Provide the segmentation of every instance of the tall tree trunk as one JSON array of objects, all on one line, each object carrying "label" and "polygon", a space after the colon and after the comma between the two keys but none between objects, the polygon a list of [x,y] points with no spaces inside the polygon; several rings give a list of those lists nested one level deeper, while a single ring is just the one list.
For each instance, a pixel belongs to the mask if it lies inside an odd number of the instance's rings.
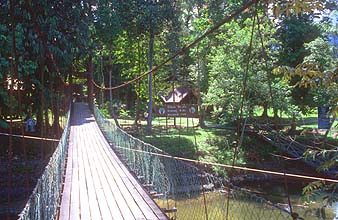
[{"label": "tall tree trunk", "polygon": [[[113,94],[112,94],[113,92],[111,88],[109,91],[109,101],[110,99],[109,106],[109,111],[112,118],[114,119],[116,126],[120,128],[120,126],[116,115],[113,107]],[[111,61],[111,57],[109,57],[110,68],[109,71],[109,88],[113,87],[112,86],[112,70]]]},{"label": "tall tree trunk", "polygon": [[[140,120],[140,96],[139,98],[140,94],[140,81],[138,78],[137,83],[137,88],[136,88],[137,90],[136,95],[137,93],[136,102],[136,111],[134,124],[137,125],[138,123],[139,118]],[[141,55],[140,42],[140,38],[138,38],[138,69],[139,74],[141,74]]]},{"label": "tall tree trunk", "polygon": [[[104,75],[103,70],[103,59],[101,55],[100,59],[101,73],[102,81],[101,86],[104,87],[105,83]],[[100,99],[101,106],[104,106],[104,91],[105,90],[101,89],[101,101]]]},{"label": "tall tree trunk", "polygon": [[[151,72],[148,77],[148,84],[149,100],[148,109],[147,126],[147,130],[150,134],[152,131],[152,118],[153,100],[153,96],[152,91],[153,87],[152,86],[152,81],[153,75]],[[153,66],[154,47],[154,32],[151,28],[150,32],[149,47],[148,59],[149,69],[150,70],[151,70]]]},{"label": "tall tree trunk", "polygon": [[43,109],[44,115],[44,122],[45,134],[49,135],[50,133],[50,128],[49,119],[48,110],[48,106],[46,103],[44,106],[44,111]]},{"label": "tall tree trunk", "polygon": [[93,81],[92,83],[93,77],[93,71],[92,56],[90,56],[87,61],[87,66],[88,78],[87,82],[88,88],[88,104],[91,111],[93,111],[94,107],[93,94]]},{"label": "tall tree trunk", "polygon": [[37,100],[36,106],[34,102],[34,104],[36,107],[36,120],[37,118],[36,125],[36,129],[40,131],[40,135],[43,136],[44,135],[43,110],[44,101],[43,103],[44,92],[43,90],[44,82],[43,71],[45,63],[44,62],[44,58],[41,44],[39,44],[40,55],[39,56],[38,66],[36,72],[36,78],[40,78],[41,82],[41,89],[38,90],[36,95],[37,99],[36,102]]},{"label": "tall tree trunk", "polygon": [[[322,147],[325,148],[325,146],[327,143],[327,139],[328,135],[331,130],[333,125],[336,120],[337,116],[336,118],[336,115],[334,115],[332,120],[332,124],[331,122],[329,127],[326,131],[324,135],[324,138]],[[335,106],[333,107],[332,107],[331,111],[334,111]]]},{"label": "tall tree trunk", "polygon": [[[176,108],[177,108],[177,105],[175,103],[175,85],[173,80],[172,85],[172,90],[173,98],[173,102]],[[177,126],[176,117],[174,117],[174,126],[176,129]]]},{"label": "tall tree trunk", "polygon": [[294,134],[296,131],[297,124],[296,121],[296,116],[293,112],[292,118],[291,125],[290,129],[288,133],[290,134]]},{"label": "tall tree trunk", "polygon": [[54,118],[52,126],[53,135],[54,134],[58,136],[60,134],[61,128],[59,119],[60,115],[59,108],[60,110],[60,105],[58,97],[60,95],[59,92],[55,92],[56,96],[55,100],[52,105],[52,111]]},{"label": "tall tree trunk", "polygon": [[[112,117],[114,115],[113,106],[113,92],[110,88],[109,93],[109,111]],[[112,71],[110,67],[109,74],[109,86],[111,89],[112,85]]]},{"label": "tall tree trunk", "polygon": [[202,106],[202,101],[201,92],[200,88],[198,88],[197,99],[199,111],[199,124],[201,128],[205,128],[204,114],[204,110]]},{"label": "tall tree trunk", "polygon": [[43,112],[41,104],[41,100],[40,103],[38,106],[37,113],[36,111],[36,116],[37,122],[36,120],[36,125],[37,131],[38,129],[41,133],[42,136],[43,134],[42,130],[43,131],[44,130],[43,127]]},{"label": "tall tree trunk", "polygon": [[[42,104],[41,100],[42,101],[41,97],[42,95],[42,91],[40,90],[35,93],[35,91],[33,95],[34,97],[35,95],[36,99],[34,103],[34,108],[32,110],[32,114],[35,110],[36,114],[36,129],[40,131],[44,130],[43,129],[43,117]],[[39,66],[38,68],[40,68]],[[40,71],[39,69],[38,71]]]},{"label": "tall tree trunk", "polygon": [[[73,73],[74,71],[72,67],[69,72],[69,86],[67,92],[68,90],[68,94],[66,94],[66,97],[69,97],[72,101],[73,97],[74,86],[73,83]],[[68,102],[67,104],[69,104]],[[66,88],[67,90],[67,87]]]},{"label": "tall tree trunk", "polygon": [[41,137],[43,137],[45,135],[46,131],[46,129],[44,121],[44,113],[45,105],[45,101],[44,96],[45,98],[44,78],[44,69],[43,71],[44,63],[40,70],[41,84],[42,88],[41,86],[40,103],[40,110],[39,114],[41,114],[41,132]]},{"label": "tall tree trunk", "polygon": [[205,121],[204,123],[205,116],[204,109],[202,107],[201,87],[201,65],[203,67],[203,69],[202,75],[203,73],[204,75],[204,69],[203,64],[204,65],[203,59],[202,61],[202,65],[201,64],[200,56],[199,52],[197,47],[197,55],[198,59],[197,63],[198,67],[197,72],[198,70],[198,83],[197,81],[198,87],[197,99],[199,111],[199,124],[201,128],[205,128]]},{"label": "tall tree trunk", "polygon": [[273,115],[274,119],[278,119],[279,118],[278,113],[278,109],[275,107],[273,107],[274,117]]},{"label": "tall tree trunk", "polygon": [[263,112],[261,116],[263,118],[268,118],[268,105],[265,101],[265,103],[263,103]]}]

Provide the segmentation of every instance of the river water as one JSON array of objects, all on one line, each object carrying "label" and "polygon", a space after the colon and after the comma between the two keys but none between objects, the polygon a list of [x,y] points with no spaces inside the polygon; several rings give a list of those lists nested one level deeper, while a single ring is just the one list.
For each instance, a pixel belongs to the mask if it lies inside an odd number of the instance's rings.
[{"label": "river water", "polygon": [[[273,207],[267,204],[262,203],[258,201],[249,200],[241,198],[231,197],[228,202],[227,196],[217,192],[210,192],[204,195],[195,196],[188,198],[184,198],[173,200],[174,199],[164,200],[156,200],[160,207],[174,208],[178,209],[176,213],[168,214],[175,219],[180,220],[224,220],[228,214],[228,219],[235,220],[292,220],[291,216],[287,213]],[[338,219],[334,209],[338,208],[336,203],[335,207],[327,208],[321,208],[320,200],[315,203],[311,203],[306,205],[294,204],[293,207],[293,212],[297,213],[305,220],[336,220]],[[278,204],[284,207],[287,211],[288,207],[283,204]],[[292,196],[294,201],[297,196]]]},{"label": "river water", "polygon": [[[303,183],[294,182],[292,183],[288,183],[288,186],[290,201],[292,207],[292,211],[297,213],[306,220],[338,220],[338,202],[330,206],[326,206],[323,200],[324,194],[318,195],[310,199],[310,201],[303,196],[302,191],[307,184]],[[262,193],[261,195],[268,200],[287,208],[289,211],[288,198],[288,194],[285,188],[285,183],[281,182],[274,182],[268,181],[263,183],[255,184],[249,188],[251,188],[255,190]]]}]

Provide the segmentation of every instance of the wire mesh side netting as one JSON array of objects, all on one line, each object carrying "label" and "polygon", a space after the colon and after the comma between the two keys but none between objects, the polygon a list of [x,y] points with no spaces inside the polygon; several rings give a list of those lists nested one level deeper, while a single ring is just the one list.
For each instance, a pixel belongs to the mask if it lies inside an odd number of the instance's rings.
[{"label": "wire mesh side netting", "polygon": [[97,121],[102,131],[114,150],[153,197],[160,207],[167,211],[169,218],[183,220],[187,219],[192,220],[216,220],[220,219],[243,220],[260,220],[269,219],[279,220],[292,219],[290,212],[277,206],[266,200],[238,187],[232,185],[223,179],[202,171],[195,165],[172,157],[161,150],[134,137],[126,133],[104,117],[96,107],[94,111]]},{"label": "wire mesh side netting", "polygon": [[62,187],[63,176],[65,167],[66,157],[66,151],[67,149],[70,124],[70,115],[71,109],[68,110],[66,124],[63,133],[58,145],[50,159],[41,176],[38,180],[36,185],[25,206],[25,207],[19,215],[19,220],[40,220],[47,219],[49,220],[56,219],[56,212],[58,208],[58,203],[60,198]]}]

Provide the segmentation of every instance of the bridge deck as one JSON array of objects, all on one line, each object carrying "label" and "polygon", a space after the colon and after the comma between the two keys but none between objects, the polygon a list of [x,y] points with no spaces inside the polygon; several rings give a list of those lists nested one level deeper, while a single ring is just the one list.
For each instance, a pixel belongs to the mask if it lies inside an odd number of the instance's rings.
[{"label": "bridge deck", "polygon": [[136,180],[122,163],[111,149],[100,130],[93,116],[90,112],[87,105],[82,103],[75,103],[70,134],[70,141],[68,151],[66,172],[64,189],[63,191],[59,216],[60,220],[90,219],[97,220],[123,219],[127,220],[138,219],[168,219]]}]

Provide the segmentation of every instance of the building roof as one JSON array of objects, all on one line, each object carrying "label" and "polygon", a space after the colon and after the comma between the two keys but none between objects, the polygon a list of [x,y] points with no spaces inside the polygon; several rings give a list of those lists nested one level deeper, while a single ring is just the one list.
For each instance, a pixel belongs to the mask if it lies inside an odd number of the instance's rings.
[{"label": "building roof", "polygon": [[190,94],[192,94],[192,90],[189,88],[175,88],[174,90],[170,92],[167,96],[161,95],[160,96],[164,103],[178,103],[182,102],[182,100]]}]

